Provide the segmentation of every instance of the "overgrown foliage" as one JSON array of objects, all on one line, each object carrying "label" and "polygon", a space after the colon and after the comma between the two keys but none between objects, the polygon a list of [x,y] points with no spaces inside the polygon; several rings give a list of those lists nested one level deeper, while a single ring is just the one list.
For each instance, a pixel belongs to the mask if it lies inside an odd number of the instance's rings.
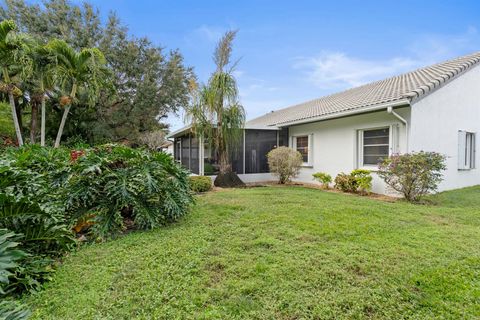
[{"label": "overgrown foliage", "polygon": [[10,281],[9,277],[13,275],[20,266],[16,263],[27,256],[27,254],[21,250],[16,249],[18,242],[13,241],[19,236],[12,232],[11,232],[6,229],[0,229],[0,296],[5,295]]},{"label": "overgrown foliage", "polygon": [[212,188],[212,180],[210,177],[206,176],[190,176],[189,179],[190,187],[193,192],[197,192],[197,193],[210,191]]},{"label": "overgrown foliage", "polygon": [[15,301],[9,300],[4,300],[0,301],[0,319],[5,320],[25,320],[29,318],[31,313],[26,306]]},{"label": "overgrown foliage", "polygon": [[19,234],[19,247],[29,255],[24,258],[16,271],[10,278],[9,290],[11,294],[17,294],[27,291],[34,291],[39,289],[42,283],[51,278],[53,259],[74,247],[75,243],[73,234],[69,227],[69,220],[66,215],[64,202],[66,191],[65,187],[67,183],[69,174],[68,161],[68,152],[62,149],[42,148],[38,146],[25,146],[21,148],[11,148],[4,151],[0,156],[0,228],[4,228]]},{"label": "overgrown foliage", "polygon": [[331,182],[332,182],[332,178],[330,174],[323,172],[317,172],[312,175],[314,179],[320,182],[323,188],[328,189]]},{"label": "overgrown foliage", "polygon": [[55,258],[75,247],[76,243],[74,235],[88,239],[102,240],[117,235],[127,228],[149,229],[173,221],[184,215],[193,200],[188,181],[188,173],[167,154],[114,145],[106,145],[93,148],[73,150],[62,148],[41,147],[37,145],[26,145],[20,148],[7,148],[0,156],[0,229],[6,229],[18,235],[19,248],[27,254],[9,277],[8,294],[19,294],[23,292],[39,290],[43,282],[51,280]]},{"label": "overgrown foliage", "polygon": [[379,166],[378,175],[392,188],[403,195],[407,201],[416,202],[420,200],[422,196],[437,190],[439,184],[443,179],[442,171],[446,169],[445,156],[435,152],[421,152],[394,155],[384,160]]},{"label": "overgrown foliage", "polygon": [[290,148],[283,146],[277,148],[272,150],[267,154],[269,169],[271,173],[279,178],[279,183],[284,184],[289,181],[293,178],[297,176],[303,163],[302,156],[299,152]]},{"label": "overgrown foliage", "polygon": [[360,169],[356,169],[349,174],[343,173],[339,173],[334,180],[336,188],[344,192],[358,193],[362,194],[366,194],[370,192],[372,187],[372,178],[370,170]]},{"label": "overgrown foliage", "polygon": [[26,307],[14,301],[5,299],[5,296],[9,293],[14,290],[14,286],[11,285],[11,278],[22,272],[22,268],[19,262],[27,257],[27,253],[17,248],[19,244],[17,241],[20,236],[6,229],[0,229],[0,297],[2,300],[0,303],[0,319],[19,320],[28,318],[30,313]]},{"label": "overgrown foliage", "polygon": [[178,219],[187,213],[189,206],[192,202],[192,196],[189,189],[188,172],[175,162],[173,158],[165,153],[153,152],[116,145],[106,145],[86,150],[72,158],[72,175],[68,185],[68,193],[66,197],[67,211],[72,215],[73,221],[80,221],[91,220],[93,236],[104,239],[116,235],[129,226],[144,229],[154,228]]}]

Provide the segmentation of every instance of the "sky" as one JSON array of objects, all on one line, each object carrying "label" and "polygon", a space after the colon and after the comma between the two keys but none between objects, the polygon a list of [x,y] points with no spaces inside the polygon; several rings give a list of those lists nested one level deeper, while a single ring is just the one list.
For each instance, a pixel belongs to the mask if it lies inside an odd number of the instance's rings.
[{"label": "sky", "polygon": [[[168,1],[126,0],[92,0],[88,2],[97,6],[104,17],[111,11],[115,11],[136,37],[146,36],[155,44],[169,50],[178,48],[185,58],[186,65],[192,66],[200,81],[205,82],[214,69],[212,54],[218,40],[226,30],[239,30],[234,45],[233,57],[240,60],[235,72],[239,88],[241,102],[247,113],[248,120],[269,112],[356,86],[412,70],[416,68],[480,50],[480,1],[402,1],[340,1],[269,1],[265,0],[249,1],[193,1],[172,0]],[[170,115],[167,121],[173,130],[183,126],[183,115]]]}]

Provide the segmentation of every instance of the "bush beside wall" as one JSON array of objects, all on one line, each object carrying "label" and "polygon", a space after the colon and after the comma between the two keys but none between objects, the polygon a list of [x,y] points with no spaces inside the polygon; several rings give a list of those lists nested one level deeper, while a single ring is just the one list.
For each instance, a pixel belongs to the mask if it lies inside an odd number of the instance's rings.
[{"label": "bush beside wall", "polygon": [[317,172],[312,175],[314,179],[320,182],[323,188],[328,189],[331,182],[332,182],[332,178],[331,175],[328,174],[323,172]]},{"label": "bush beside wall", "polygon": [[190,176],[189,178],[190,188],[192,191],[197,193],[210,191],[212,188],[212,181],[210,177],[206,176]]},{"label": "bush beside wall", "polygon": [[301,154],[297,151],[285,146],[282,146],[272,150],[267,154],[268,160],[269,169],[271,173],[279,178],[279,183],[283,184],[290,181],[298,175],[303,162]]},{"label": "bush beside wall", "polygon": [[412,202],[418,202],[424,195],[437,190],[439,184],[443,179],[442,171],[446,169],[445,156],[435,152],[425,152],[421,151],[399,155],[394,155],[384,160],[379,166],[378,174],[385,182],[388,185],[398,192],[402,193],[406,200]]},{"label": "bush beside wall", "polygon": [[372,185],[372,178],[371,174],[369,170],[360,169],[356,169],[349,174],[343,173],[339,173],[334,180],[336,188],[344,192],[358,193],[363,194],[367,194],[371,191]]}]

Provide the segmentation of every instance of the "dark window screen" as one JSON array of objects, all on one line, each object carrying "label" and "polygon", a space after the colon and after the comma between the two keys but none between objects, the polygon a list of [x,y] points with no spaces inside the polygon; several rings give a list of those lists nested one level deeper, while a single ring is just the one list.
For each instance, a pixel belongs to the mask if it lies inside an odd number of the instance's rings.
[{"label": "dark window screen", "polygon": [[183,136],[181,142],[182,151],[181,154],[181,162],[184,167],[188,169],[190,168],[190,140],[189,136]]},{"label": "dark window screen", "polygon": [[219,170],[219,166],[218,155],[216,151],[217,150],[213,150],[209,142],[205,140],[204,147],[204,174],[207,175],[214,175],[218,174]]},{"label": "dark window screen", "polygon": [[245,173],[264,173],[269,172],[268,165],[267,157],[267,153],[273,149],[274,149],[277,144],[277,131],[271,130],[245,130]]},{"label": "dark window screen", "polygon": [[389,157],[389,128],[382,128],[384,129],[366,130],[363,133],[363,165],[376,165],[385,158]]},{"label": "dark window screen", "polygon": [[191,140],[191,146],[190,153],[191,151],[190,168],[191,172],[196,173],[194,174],[199,174],[199,142],[197,138],[192,137]]},{"label": "dark window screen", "polygon": [[283,128],[278,132],[279,138],[279,146],[288,146],[289,144],[289,140],[288,142],[289,137],[288,134],[289,134],[288,130],[288,126],[287,128]]},{"label": "dark window screen", "polygon": [[231,159],[232,171],[237,173],[238,174],[243,174],[243,136],[238,147],[234,148],[231,153]]}]

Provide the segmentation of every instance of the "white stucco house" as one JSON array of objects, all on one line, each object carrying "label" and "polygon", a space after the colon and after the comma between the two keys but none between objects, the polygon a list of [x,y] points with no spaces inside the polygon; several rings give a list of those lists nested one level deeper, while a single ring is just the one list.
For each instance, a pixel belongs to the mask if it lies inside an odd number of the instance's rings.
[{"label": "white stucco house", "polygon": [[[268,171],[266,155],[272,148],[285,145],[297,150],[303,155],[304,165],[297,181],[313,183],[312,174],[319,171],[329,173],[334,177],[341,172],[348,172],[357,168],[366,168],[375,171],[379,160],[392,154],[416,151],[435,151],[447,156],[447,168],[439,190],[446,190],[480,184],[480,173],[476,154],[477,134],[480,130],[480,52],[479,52],[399,75],[269,113],[247,122],[244,132],[243,150],[232,156],[233,168],[245,182],[274,180]],[[194,137],[188,126],[169,135],[174,141],[174,157],[196,174],[215,174],[216,155],[205,144]],[[377,193],[391,193],[374,173],[373,191]]]}]

